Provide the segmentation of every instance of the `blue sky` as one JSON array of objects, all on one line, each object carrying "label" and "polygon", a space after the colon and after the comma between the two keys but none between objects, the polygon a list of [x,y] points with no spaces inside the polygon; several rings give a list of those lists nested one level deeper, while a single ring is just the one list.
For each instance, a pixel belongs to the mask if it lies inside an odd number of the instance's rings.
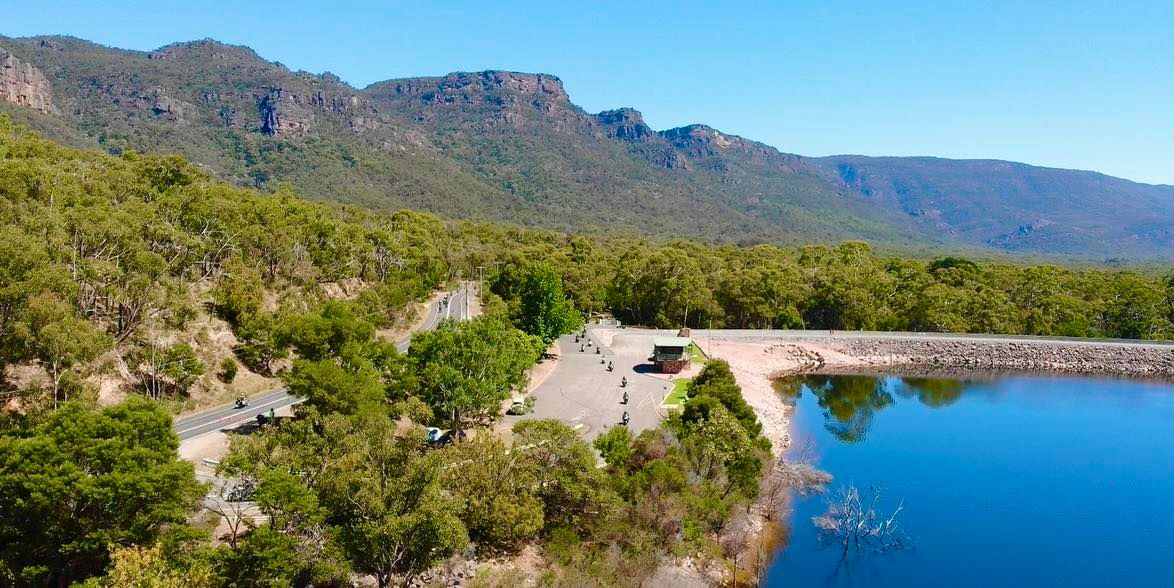
[{"label": "blue sky", "polygon": [[114,46],[147,50],[178,40],[210,37],[255,48],[262,56],[296,69],[333,72],[357,87],[388,78],[493,69],[551,73],[561,77],[575,102],[592,112],[627,105],[641,110],[652,127],[660,129],[700,122],[806,156],[845,153],[1003,158],[1042,165],[1095,170],[1140,181],[1174,184],[1174,1],[816,0],[747,4],[708,2],[480,2],[386,2],[306,1],[262,2],[205,0],[171,8],[168,2],[104,0],[85,2],[14,2],[4,8],[0,35],[69,34]]}]

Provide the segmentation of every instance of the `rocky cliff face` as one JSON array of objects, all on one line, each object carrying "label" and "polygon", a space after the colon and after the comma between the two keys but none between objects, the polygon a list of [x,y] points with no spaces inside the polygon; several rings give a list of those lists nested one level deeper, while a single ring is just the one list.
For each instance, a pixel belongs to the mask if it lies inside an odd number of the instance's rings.
[{"label": "rocky cliff face", "polygon": [[629,108],[623,108],[599,113],[596,117],[601,124],[608,128],[608,136],[620,140],[634,142],[643,142],[655,137],[656,133],[645,123],[640,112]]},{"label": "rocky cliff face", "polygon": [[[574,105],[558,77],[496,70],[384,81],[358,90],[333,75],[293,71],[246,48],[207,40],[175,44],[150,52],[115,49],[68,37],[0,38],[0,108],[36,130],[78,132],[76,145],[182,154],[235,182],[257,185],[286,180],[313,196],[380,206],[412,206],[459,216],[492,218],[555,228],[610,225],[639,234],[701,237],[740,242],[864,239],[901,245],[952,242],[1001,250],[1168,258],[1174,250],[1174,187],[1141,185],[1093,174],[996,162],[949,161],[920,158],[799,157],[701,124],[656,132],[635,109],[622,108],[594,114]],[[41,117],[32,110],[62,114]]]},{"label": "rocky cliff face", "polygon": [[501,122],[513,127],[521,127],[531,120],[539,118],[557,130],[579,129],[590,124],[589,117],[572,104],[559,78],[544,74],[531,74],[492,70],[480,72],[459,72],[436,78],[419,78],[384,81],[364,89],[363,94],[420,122],[452,120],[452,111],[475,111],[486,115],[476,123],[499,127]]},{"label": "rocky cliff face", "polygon": [[42,113],[57,113],[58,110],[53,101],[51,85],[46,77],[35,67],[18,59],[10,52],[0,49],[0,100],[31,108]]},{"label": "rocky cliff face", "polygon": [[801,158],[795,155],[782,153],[770,146],[733,135],[725,134],[705,125],[691,125],[659,132],[668,142],[691,158],[700,159],[719,157],[736,153],[752,163],[782,166],[789,171],[796,171],[802,167]]},{"label": "rocky cliff face", "polygon": [[275,87],[257,101],[260,118],[260,133],[270,136],[287,136],[304,134],[312,128],[314,117],[304,96],[285,92],[281,87]]}]

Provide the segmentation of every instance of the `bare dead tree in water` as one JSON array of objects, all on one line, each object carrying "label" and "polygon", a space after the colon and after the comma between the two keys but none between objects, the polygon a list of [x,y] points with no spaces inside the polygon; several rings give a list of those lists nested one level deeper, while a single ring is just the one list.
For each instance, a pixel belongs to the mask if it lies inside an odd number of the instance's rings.
[{"label": "bare dead tree in water", "polygon": [[815,467],[814,463],[817,458],[814,441],[808,437],[797,441],[794,449],[778,457],[764,481],[762,491],[762,502],[766,520],[773,520],[780,514],[790,492],[794,491],[801,496],[822,493],[832,479],[831,475]]},{"label": "bare dead tree in water", "polygon": [[812,519],[820,534],[820,543],[824,548],[839,547],[845,556],[855,552],[885,553],[913,549],[913,539],[899,525],[898,518],[904,507],[904,500],[900,501],[895,509],[886,515],[879,514],[878,507],[883,491],[879,488],[871,486],[862,494],[855,486],[846,486],[828,500],[828,510],[822,515]]}]

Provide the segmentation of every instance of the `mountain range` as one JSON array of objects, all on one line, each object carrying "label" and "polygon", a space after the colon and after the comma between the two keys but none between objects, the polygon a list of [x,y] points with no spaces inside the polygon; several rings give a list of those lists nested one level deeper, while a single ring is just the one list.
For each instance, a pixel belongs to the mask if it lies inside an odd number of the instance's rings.
[{"label": "mountain range", "polygon": [[740,244],[824,242],[859,238],[890,247],[975,250],[1104,259],[1166,260],[1174,258],[1174,186],[1147,185],[1092,172],[1047,168],[996,160],[954,160],[928,157],[800,156],[699,124],[659,131],[649,128],[638,111],[626,107],[592,114],[574,104],[557,76],[493,71],[383,81],[354,89],[334,75],[294,71],[249,49],[208,40],[172,44],[150,52],[116,49],[69,37],[0,38],[0,112],[58,142],[115,152],[178,153],[228,181],[272,190],[287,186],[307,197],[381,208],[417,208],[456,218],[503,221],[557,229],[652,237],[687,237]]}]

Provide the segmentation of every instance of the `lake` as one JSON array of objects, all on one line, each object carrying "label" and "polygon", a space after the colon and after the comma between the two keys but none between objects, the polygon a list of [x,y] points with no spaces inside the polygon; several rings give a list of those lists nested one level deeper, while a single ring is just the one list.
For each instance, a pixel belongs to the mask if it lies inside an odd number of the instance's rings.
[{"label": "lake", "polygon": [[897,521],[909,548],[889,544],[846,551],[823,540],[811,519],[827,511],[827,496],[796,498],[789,539],[770,566],[766,586],[1174,586],[1174,385],[1136,381],[1035,377],[1003,377],[970,380],[839,375],[801,377],[777,382],[778,389],[796,401],[793,447],[812,447],[814,465],[834,475],[830,493],[849,484],[866,492],[870,486],[883,488],[876,511],[886,516],[904,500]]}]

